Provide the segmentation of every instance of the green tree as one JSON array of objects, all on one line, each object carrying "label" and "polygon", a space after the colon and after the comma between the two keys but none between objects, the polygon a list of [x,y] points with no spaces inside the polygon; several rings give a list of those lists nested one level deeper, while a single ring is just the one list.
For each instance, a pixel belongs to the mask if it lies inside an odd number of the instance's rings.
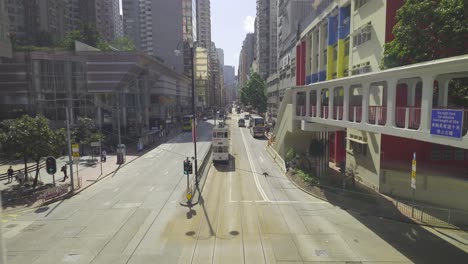
[{"label": "green tree", "polygon": [[64,137],[64,131],[62,130],[54,131],[49,126],[49,120],[42,116],[32,117],[24,114],[22,117],[11,120],[6,120],[0,123],[0,142],[2,146],[2,150],[8,157],[18,159],[23,159],[25,166],[25,171],[27,171],[27,164],[30,159],[36,162],[36,173],[33,186],[35,188],[37,184],[39,172],[39,163],[41,158],[49,156],[58,156],[63,149],[65,144]]},{"label": "green tree", "polygon": [[250,105],[254,108],[259,112],[262,113],[266,111],[267,107],[266,85],[258,73],[252,73],[248,82],[246,86],[242,88],[241,93],[241,102],[245,105]]},{"label": "green tree", "polygon": [[94,27],[88,23],[83,23],[79,30],[75,30],[68,33],[61,42],[60,45],[61,47],[72,50],[75,48],[75,40],[82,42],[93,47],[99,47],[103,42],[100,38],[99,34],[95,27]]},{"label": "green tree", "polygon": [[397,22],[393,29],[394,39],[384,45],[384,54],[380,68],[390,68],[410,64],[438,59],[458,55],[467,54],[468,50],[465,43],[468,36],[468,20],[464,13],[466,7],[463,0],[406,0],[404,4],[397,12]]},{"label": "green tree", "polygon": [[135,45],[131,39],[125,36],[116,39],[110,43],[111,46],[121,51],[135,51],[136,49]]},{"label": "green tree", "polygon": [[89,118],[83,118],[79,117],[76,125],[73,130],[73,135],[75,142],[83,144],[90,144],[91,142],[102,141],[104,138],[103,134],[98,131],[93,120]]}]

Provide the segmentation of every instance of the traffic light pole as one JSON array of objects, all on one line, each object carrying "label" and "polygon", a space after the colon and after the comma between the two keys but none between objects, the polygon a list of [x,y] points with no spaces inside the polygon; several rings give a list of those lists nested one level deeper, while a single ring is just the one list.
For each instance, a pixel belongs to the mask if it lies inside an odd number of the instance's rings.
[{"label": "traffic light pole", "polygon": [[65,108],[66,112],[66,116],[67,132],[67,139],[68,151],[70,170],[70,175],[71,191],[73,194],[74,190],[74,186],[73,167],[72,150],[71,146],[70,123],[69,108],[67,107]]},{"label": "traffic light pole", "polygon": [[194,42],[191,48],[192,66],[192,109],[194,120],[193,124],[194,126],[193,130],[195,133],[195,135],[193,135],[194,153],[194,167],[195,165],[194,171],[196,187],[198,188],[199,184],[197,160],[197,146],[196,142],[197,142],[196,134],[196,129],[197,129],[195,120],[197,120],[197,116],[195,102],[195,44]]}]

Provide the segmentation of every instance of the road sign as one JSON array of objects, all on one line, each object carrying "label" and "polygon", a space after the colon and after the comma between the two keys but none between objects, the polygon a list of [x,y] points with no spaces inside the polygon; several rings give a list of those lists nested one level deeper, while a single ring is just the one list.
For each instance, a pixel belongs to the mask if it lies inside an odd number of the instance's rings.
[{"label": "road sign", "polygon": [[411,187],[414,191],[416,188],[416,153],[413,153],[412,167],[411,174]]},{"label": "road sign", "polygon": [[431,128],[430,133],[433,135],[443,136],[447,137],[460,138],[462,137],[463,121],[463,110],[437,109],[433,109],[431,117]]},{"label": "road sign", "polygon": [[75,157],[80,157],[79,152],[79,144],[72,144],[72,156]]},{"label": "road sign", "polygon": [[102,144],[99,142],[91,142],[90,146],[91,144],[91,147],[98,147]]}]

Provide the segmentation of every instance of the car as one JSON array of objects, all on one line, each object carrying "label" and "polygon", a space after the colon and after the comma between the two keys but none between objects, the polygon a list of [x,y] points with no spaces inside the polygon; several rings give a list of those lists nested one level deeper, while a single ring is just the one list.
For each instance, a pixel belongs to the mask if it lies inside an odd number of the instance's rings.
[{"label": "car", "polygon": [[241,118],[238,120],[238,127],[245,127],[245,120]]},{"label": "car", "polygon": [[207,121],[209,119],[207,117],[203,117],[203,121]]}]

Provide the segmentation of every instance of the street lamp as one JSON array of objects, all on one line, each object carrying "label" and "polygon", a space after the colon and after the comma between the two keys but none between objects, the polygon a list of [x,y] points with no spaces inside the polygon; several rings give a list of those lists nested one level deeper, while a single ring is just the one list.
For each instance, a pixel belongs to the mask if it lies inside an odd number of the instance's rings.
[{"label": "street lamp", "polygon": [[[197,161],[197,147],[196,140],[197,142],[196,135],[196,125],[195,121],[197,117],[196,111],[195,100],[195,54],[196,42],[192,42],[190,46],[191,55],[192,71],[191,77],[192,91],[192,110],[193,114],[192,133],[194,148],[194,166],[195,166],[194,170],[196,187],[198,188],[199,183],[199,179]],[[179,56],[181,52],[179,49],[179,47],[182,42],[181,40],[174,51],[174,52],[176,56]]]}]

